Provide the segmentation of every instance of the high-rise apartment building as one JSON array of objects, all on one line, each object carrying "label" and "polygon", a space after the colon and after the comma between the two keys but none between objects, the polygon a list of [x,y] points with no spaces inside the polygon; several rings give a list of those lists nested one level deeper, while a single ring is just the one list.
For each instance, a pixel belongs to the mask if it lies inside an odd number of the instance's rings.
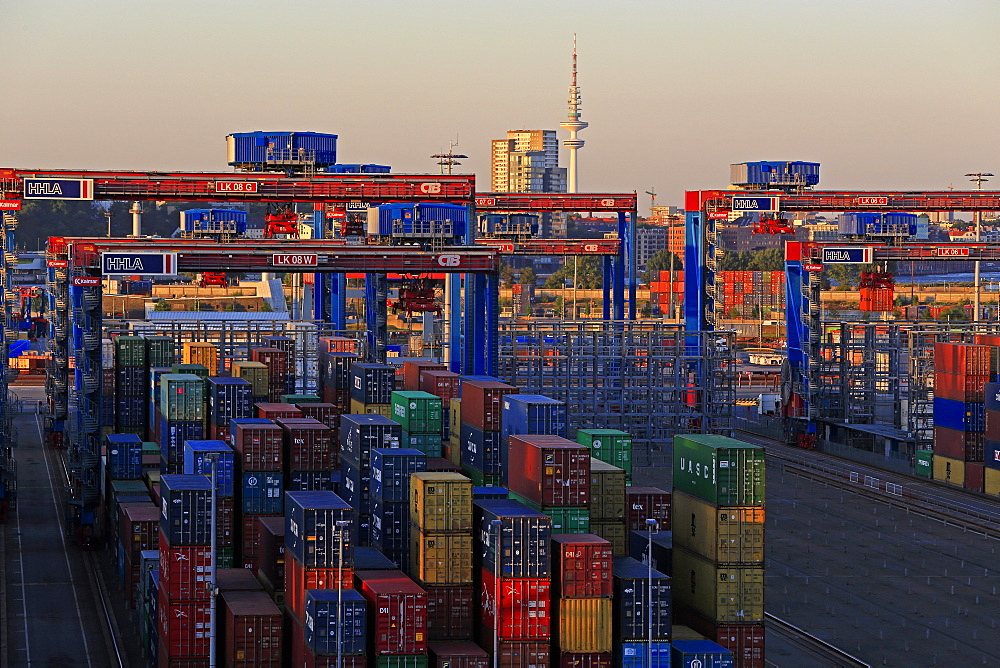
[{"label": "high-rise apartment building", "polygon": [[[558,167],[559,155],[559,145],[555,130],[513,130],[507,132],[507,139],[492,140],[491,188],[492,192],[566,192],[566,169]],[[565,216],[561,214],[542,214],[542,236],[566,236]]]}]

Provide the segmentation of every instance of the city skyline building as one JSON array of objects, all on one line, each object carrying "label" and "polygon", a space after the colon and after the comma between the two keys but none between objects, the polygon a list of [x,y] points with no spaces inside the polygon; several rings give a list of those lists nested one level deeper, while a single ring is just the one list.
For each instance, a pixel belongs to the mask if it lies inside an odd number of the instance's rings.
[{"label": "city skyline building", "polygon": [[[555,130],[508,130],[506,138],[491,140],[491,191],[496,192],[566,192],[566,169],[559,166],[559,141]],[[541,214],[541,236],[566,237],[566,217],[562,214]]]},{"label": "city skyline building", "polygon": [[568,149],[569,162],[567,184],[567,192],[572,193],[578,192],[578,150],[583,147],[585,142],[577,137],[578,132],[588,127],[588,123],[581,120],[581,97],[578,82],[576,33],[573,34],[573,40],[571,84],[569,90],[567,121],[560,123],[560,127],[570,132],[570,137],[562,143]]}]

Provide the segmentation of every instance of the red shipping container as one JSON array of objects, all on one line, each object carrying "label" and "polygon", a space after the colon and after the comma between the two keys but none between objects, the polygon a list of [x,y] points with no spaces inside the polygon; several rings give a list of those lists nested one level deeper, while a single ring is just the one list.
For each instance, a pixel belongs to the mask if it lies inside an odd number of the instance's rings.
[{"label": "red shipping container", "polygon": [[628,486],[626,490],[626,522],[630,530],[647,530],[646,519],[653,519],[658,521],[660,531],[670,531],[671,503],[671,494],[656,487],[640,487]]},{"label": "red shipping container", "polygon": [[287,379],[290,367],[288,352],[277,348],[266,348],[251,348],[251,361],[263,363],[268,369],[269,389],[269,398],[273,401],[279,401],[281,396],[287,393]]},{"label": "red shipping container", "polygon": [[262,591],[263,589],[259,581],[254,574],[243,568],[225,568],[216,570],[216,582],[217,588],[220,592],[231,591]]},{"label": "red shipping container", "polygon": [[550,581],[546,579],[516,579],[502,578],[498,579],[485,567],[481,570],[480,609],[480,622],[483,627],[483,636],[492,642],[495,621],[496,598],[500,599],[501,626],[499,630],[501,640],[534,640],[549,639],[551,635]]},{"label": "red shipping container", "polygon": [[420,390],[420,376],[423,370],[447,370],[446,365],[428,360],[405,361],[402,366],[403,378],[403,390],[408,391],[415,391]]},{"label": "red shipping container", "polygon": [[177,599],[169,595],[161,579],[158,602],[159,632],[160,642],[159,653],[170,658],[192,658],[207,657],[209,653],[209,645],[211,606],[208,600],[192,601]]},{"label": "red shipping container", "polygon": [[272,668],[280,668],[282,664],[282,617],[278,608],[265,593],[248,591],[229,591],[222,594],[225,611],[225,649],[224,656],[226,668],[250,668],[261,666]]},{"label": "red shipping container", "polygon": [[325,384],[322,389],[321,395],[323,402],[331,404],[340,408],[343,412],[347,412],[349,408],[350,395],[348,390],[339,389]]},{"label": "red shipping container", "polygon": [[336,433],[339,431],[339,426],[340,416],[344,411],[342,407],[330,402],[319,402],[315,403],[294,404],[301,412],[303,417],[315,419],[328,427]]},{"label": "red shipping container", "polygon": [[333,432],[325,425],[313,419],[298,419],[280,418],[275,421],[282,429],[284,436],[284,448],[286,467],[293,471],[325,471],[339,467],[339,441],[334,443]]},{"label": "red shipping container", "polygon": [[422,653],[426,651],[427,633],[427,594],[422,588],[400,571],[357,571],[358,588],[368,602],[368,633],[373,653],[379,655]]},{"label": "red shipping container", "polygon": [[485,650],[469,640],[450,640],[448,641],[434,641],[428,642],[429,668],[489,668],[492,664],[489,656]]},{"label": "red shipping container", "polygon": [[550,668],[550,642],[528,641],[505,641],[501,640],[499,645],[500,651],[499,664],[500,668]]},{"label": "red shipping container", "polygon": [[274,590],[283,591],[285,578],[285,559],[284,540],[285,526],[284,517],[259,516],[257,520],[259,527],[260,545],[257,553],[258,573],[265,578]]},{"label": "red shipping container", "polygon": [[584,507],[589,503],[590,481],[590,453],[588,448],[558,436],[548,435],[510,435],[508,443],[509,469],[510,473],[508,486],[511,490],[543,506]]},{"label": "red shipping container", "polygon": [[420,375],[419,390],[427,392],[439,397],[447,404],[450,399],[458,397],[459,378],[459,374],[441,369],[426,369],[421,371]]},{"label": "red shipping container", "polygon": [[610,542],[594,534],[553,534],[552,538],[553,544],[552,558],[553,572],[553,596],[561,598],[612,598],[612,578],[614,555],[614,547]]},{"label": "red shipping container", "polygon": [[209,424],[209,436],[210,440],[220,440],[228,444],[231,444],[230,437],[230,424],[220,426],[215,424]]},{"label": "red shipping container", "polygon": [[316,656],[306,645],[303,625],[286,610],[285,618],[289,629],[290,651],[285,651],[286,656],[290,654],[290,668],[366,668],[366,655],[341,655],[342,663],[338,665],[336,655],[328,656]]},{"label": "red shipping container", "polygon": [[483,431],[500,431],[502,427],[502,418],[503,396],[518,393],[518,388],[496,381],[464,381],[461,385],[462,398],[461,411],[462,422]]},{"label": "red shipping container", "polygon": [[[305,605],[305,590],[310,589],[352,589],[354,582],[354,572],[349,566],[342,569],[332,568],[317,568],[305,567],[290,553],[285,553],[285,598],[286,606],[299,620],[304,619]],[[338,581],[338,570],[340,577]]]},{"label": "red shipping container", "polygon": [[965,471],[964,486],[968,489],[978,492],[984,492],[984,463],[968,461],[965,466]]},{"label": "red shipping container", "polygon": [[698,633],[733,652],[736,668],[765,668],[765,630],[763,624],[753,624],[719,625],[686,611],[690,614],[685,615],[685,623]]},{"label": "red shipping container", "polygon": [[357,340],[349,337],[343,337],[331,336],[329,337],[319,337],[319,348],[320,352],[353,353],[357,353]]},{"label": "red shipping container", "polygon": [[236,531],[234,501],[233,497],[217,497],[216,502],[216,535],[217,539],[216,544],[217,548],[231,548],[235,546]]},{"label": "red shipping container", "polygon": [[290,418],[303,417],[302,411],[294,405],[285,403],[260,402],[256,404],[258,418],[263,419],[275,420],[279,418]]},{"label": "red shipping container", "polygon": [[243,514],[241,520],[242,529],[241,534],[242,549],[240,554],[244,562],[244,569],[248,559],[254,562],[254,572],[256,572],[256,560],[261,543],[261,530],[262,526],[259,521],[261,517],[278,517],[283,518],[283,516],[275,515]]},{"label": "red shipping container", "polygon": [[160,511],[158,507],[151,502],[138,504],[122,504],[119,513],[119,520],[118,537],[127,555],[135,556],[134,562],[138,563],[138,556],[141,551],[158,549],[159,543],[159,527]]},{"label": "red shipping container", "polygon": [[934,440],[933,451],[939,456],[969,462],[982,462],[984,457],[985,434],[981,432],[969,432],[934,426]]},{"label": "red shipping container", "polygon": [[427,595],[427,640],[468,639],[472,637],[475,618],[474,607],[473,585],[465,586],[439,587],[430,586],[424,587]]},{"label": "red shipping container", "polygon": [[[209,658],[194,659],[188,658],[171,658],[166,655],[163,649],[158,650],[158,668],[209,668]],[[162,641],[160,641],[160,647],[162,647]]]},{"label": "red shipping container", "polygon": [[970,375],[989,375],[991,371],[992,348],[988,345],[936,342],[934,352],[935,370],[953,373],[962,373]]},{"label": "red shipping container", "polygon": [[934,378],[934,393],[936,397],[963,402],[984,402],[984,385],[991,380],[989,375],[976,376],[964,374],[935,371]]},{"label": "red shipping container", "polygon": [[571,653],[561,652],[559,655],[558,664],[559,668],[611,668],[612,664],[612,655],[609,653]]},{"label": "red shipping container", "polygon": [[256,425],[237,425],[235,432],[232,436],[232,444],[235,451],[240,455],[241,463],[237,468],[246,471],[273,472],[282,470],[283,460],[283,432],[277,424],[258,424]]},{"label": "red shipping container", "polygon": [[194,601],[208,599],[209,593],[207,586],[210,577],[211,551],[210,546],[184,546],[170,547],[161,531],[159,541],[160,563],[160,586],[170,600],[181,601]]},{"label": "red shipping container", "polygon": [[985,439],[993,441],[1000,441],[1000,411],[992,410],[986,407],[985,412],[985,428],[984,435]]}]

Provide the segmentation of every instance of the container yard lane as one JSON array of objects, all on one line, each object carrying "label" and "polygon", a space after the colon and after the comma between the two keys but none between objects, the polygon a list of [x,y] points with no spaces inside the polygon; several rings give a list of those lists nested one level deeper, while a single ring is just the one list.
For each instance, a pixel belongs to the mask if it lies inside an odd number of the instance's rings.
[{"label": "container yard lane", "polygon": [[0,657],[3,666],[87,666],[100,667],[121,665],[113,651],[109,652],[105,620],[108,616],[102,606],[90,560],[64,535],[63,510],[63,465],[57,452],[43,447],[40,423],[34,409],[43,388],[17,388],[17,391],[31,411],[17,414],[13,422],[19,436],[16,452],[18,464],[18,501],[16,510],[0,528],[3,533],[3,594],[0,600],[3,609],[3,653]]}]

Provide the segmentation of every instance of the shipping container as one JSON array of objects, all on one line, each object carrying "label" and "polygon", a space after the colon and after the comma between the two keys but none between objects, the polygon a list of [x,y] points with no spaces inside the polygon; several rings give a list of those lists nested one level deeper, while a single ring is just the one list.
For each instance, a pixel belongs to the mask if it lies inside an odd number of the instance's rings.
[{"label": "shipping container", "polygon": [[142,440],[135,434],[107,434],[105,438],[107,461],[106,467],[108,475],[114,479],[138,479],[142,477]]},{"label": "shipping container", "polygon": [[256,514],[281,514],[283,510],[283,476],[278,472],[268,472],[245,472],[240,475],[241,482],[239,498],[240,508],[243,513]]},{"label": "shipping container", "polygon": [[203,380],[207,380],[209,376],[208,368],[200,364],[172,364],[171,369],[172,373],[176,374],[193,375],[197,376]]},{"label": "shipping container", "polygon": [[552,543],[553,595],[558,598],[610,598],[612,594],[612,575],[614,558],[613,547],[608,541],[594,534],[552,534]]},{"label": "shipping container", "polygon": [[179,473],[183,469],[184,455],[184,442],[188,440],[203,440],[205,433],[203,421],[199,420],[190,421],[170,420],[157,414],[158,426],[157,432],[163,459]]},{"label": "shipping container", "polygon": [[595,458],[590,457],[590,515],[591,521],[621,521],[625,519],[626,507],[625,493],[627,476],[625,470]]},{"label": "shipping container", "polygon": [[976,376],[987,376],[997,373],[996,362],[996,354],[992,346],[979,344],[936,342],[934,349],[934,359],[935,371]]},{"label": "shipping container", "polygon": [[551,571],[550,564],[551,518],[516,501],[500,500],[479,500],[474,503],[474,517],[481,536],[477,563],[482,565],[484,569],[496,573],[505,578],[549,578]]},{"label": "shipping container", "polygon": [[427,632],[429,641],[471,638],[478,618],[474,593],[475,589],[473,585],[464,585],[460,586],[424,586],[427,596]]},{"label": "shipping container", "polygon": [[934,452],[931,450],[917,450],[915,453],[915,472],[917,476],[931,478],[933,475],[933,465],[932,461]]},{"label": "shipping container", "polygon": [[205,419],[205,407],[206,401],[204,380],[192,374],[182,374],[173,373],[161,375],[160,380],[160,397],[159,408],[160,414],[168,420],[191,421],[200,421]]},{"label": "shipping container", "polygon": [[543,506],[559,506],[582,507],[589,503],[590,471],[590,456],[586,447],[558,436],[525,434],[509,436],[509,474],[508,488]]},{"label": "shipping container", "polygon": [[567,434],[567,410],[563,402],[542,395],[524,394],[513,394],[503,397],[502,430],[505,437],[517,434],[546,434],[565,438]]},{"label": "shipping container", "polygon": [[447,371],[446,365],[428,360],[407,360],[402,364],[403,390],[408,391],[414,391],[423,390],[420,386],[420,377],[423,371],[428,370],[434,370]]},{"label": "shipping container", "polygon": [[614,597],[614,636],[620,640],[650,640],[650,624],[652,624],[652,640],[669,640],[672,621],[672,585],[671,578],[632,558],[615,558],[613,569]]},{"label": "shipping container", "polygon": [[234,493],[234,452],[224,441],[200,440],[186,440],[184,447],[184,474],[188,475],[197,474],[206,476],[210,481],[212,477],[213,461],[215,462],[215,486],[217,495],[231,497]]},{"label": "shipping container", "polygon": [[477,470],[482,473],[500,475],[503,470],[504,451],[507,446],[501,431],[484,431],[476,427],[462,423],[460,427],[461,449],[460,461],[463,467]]},{"label": "shipping container", "polygon": [[620,661],[616,664],[621,668],[671,668],[671,647],[669,642],[663,641],[655,641],[651,642],[634,640],[621,643],[620,652]]},{"label": "shipping container", "polygon": [[410,475],[426,471],[426,455],[418,450],[410,448],[371,449],[371,495],[386,502],[410,502]]},{"label": "shipping container", "polygon": [[212,423],[218,425],[229,425],[231,420],[253,417],[252,388],[249,382],[244,379],[224,377],[223,378],[209,377],[208,382],[208,404],[209,418]]},{"label": "shipping container", "polygon": [[440,435],[442,431],[442,399],[427,392],[417,391],[395,391],[391,393],[392,419],[400,423],[403,431],[411,433],[432,433]]},{"label": "shipping container", "polygon": [[256,397],[268,397],[270,388],[269,381],[269,371],[266,365],[259,362],[247,361],[234,361],[231,366],[231,376],[244,379],[251,383],[253,396]]},{"label": "shipping container", "polygon": [[449,436],[456,437],[460,437],[462,421],[461,414],[461,399],[457,397],[448,400],[448,408]]},{"label": "shipping container", "polygon": [[147,362],[145,342],[141,337],[135,336],[118,336],[113,339],[116,366],[122,367],[126,366],[139,367],[148,367]]},{"label": "shipping container", "polygon": [[624,470],[627,477],[631,480],[632,466],[632,440],[630,435],[623,431],[612,429],[578,429],[576,433],[577,442],[589,448],[591,456],[601,461]]},{"label": "shipping container", "polygon": [[719,565],[679,547],[673,549],[674,565],[673,577],[677,585],[674,589],[675,602],[708,619],[715,620],[719,623],[754,623],[763,621],[764,605],[764,566],[741,566]]},{"label": "shipping container", "polygon": [[702,434],[675,435],[673,449],[673,480],[675,488],[716,504],[741,506],[760,505],[764,503],[765,480],[765,464],[764,451],[762,447],[722,436]]},{"label": "shipping container", "polygon": [[495,621],[496,611],[499,606],[499,638],[503,640],[538,640],[551,638],[551,616],[550,583],[548,579],[540,578],[524,579],[498,578],[487,569],[482,569],[480,581],[480,622],[483,627],[484,636],[491,639],[496,631]]},{"label": "shipping container", "polygon": [[227,161],[229,165],[255,171],[273,170],[305,158],[318,167],[325,167],[337,163],[337,135],[325,133],[307,132],[282,132],[254,131],[226,135]]},{"label": "shipping container", "polygon": [[493,486],[473,486],[473,501],[484,499],[492,499],[509,500],[509,493],[506,488]]},{"label": "shipping container", "polygon": [[443,453],[441,434],[436,432],[430,433],[413,433],[405,431],[401,431],[401,447],[417,449],[428,457],[441,457]]},{"label": "shipping container", "polygon": [[376,415],[392,419],[392,407],[390,403],[369,404],[365,404],[351,398],[349,405],[349,413],[363,415],[365,414]]},{"label": "shipping container", "polygon": [[550,642],[546,641],[499,641],[499,668],[550,668]]},{"label": "shipping container", "polygon": [[224,606],[224,655],[225,665],[232,668],[252,668],[258,666],[277,668],[282,667],[282,614],[270,598],[263,591],[229,591],[222,592],[220,604]]},{"label": "shipping container", "polygon": [[676,530],[675,537],[677,545],[718,564],[762,564],[764,557],[764,508],[759,506],[741,507],[719,507],[693,496],[678,491],[673,497]]},{"label": "shipping container", "polygon": [[985,398],[985,386],[991,379],[990,375],[975,376],[963,374],[951,373],[937,371],[934,375],[934,396],[961,402],[983,402]]},{"label": "shipping container", "polygon": [[414,526],[410,531],[410,545],[408,571],[417,581],[426,586],[450,586],[471,585],[473,581],[473,538],[471,534],[447,534],[425,533]]},{"label": "shipping container", "polygon": [[629,534],[629,556],[643,563],[647,563],[647,557],[652,551],[652,565],[654,569],[672,577],[673,532],[659,532],[639,531],[631,530]]},{"label": "shipping container", "polygon": [[305,608],[305,595],[307,590],[351,589],[354,579],[354,571],[350,566],[317,568],[303,566],[299,560],[287,552],[284,566],[284,581],[285,607],[300,621],[304,620]]},{"label": "shipping container", "polygon": [[464,476],[456,473],[425,473],[413,473],[410,480],[410,521],[424,531],[430,533],[472,532],[472,500],[473,490],[471,480]]},{"label": "shipping container", "polygon": [[427,597],[425,591],[400,571],[360,571],[355,574],[357,588],[361,591],[368,603],[369,617],[369,654],[376,656],[407,653],[422,653],[426,651],[427,633]]},{"label": "shipping container", "polygon": [[297,418],[304,417],[303,411],[296,406],[288,403],[268,402],[259,402],[255,404],[256,412],[256,417],[262,419],[275,420],[279,418]]},{"label": "shipping container", "polygon": [[308,589],[305,593],[305,605],[304,626],[306,646],[317,656],[336,655],[338,651],[342,654],[362,654],[366,651],[367,635],[367,604],[361,593],[352,589]]},{"label": "shipping container", "polygon": [[371,515],[370,536],[371,546],[378,548],[389,558],[398,563],[400,568],[406,568],[409,561],[409,502],[387,502],[373,496],[371,502]]},{"label": "shipping container", "polygon": [[332,430],[318,421],[310,418],[277,418],[276,423],[282,428],[284,443],[284,464],[288,469],[298,471],[326,471],[333,470],[339,461],[339,443],[335,442]]},{"label": "shipping container", "polygon": [[367,231],[369,235],[388,236],[407,239],[421,239],[462,237],[466,234],[468,210],[462,205],[433,202],[434,203],[390,203],[368,208]]},{"label": "shipping container", "polygon": [[977,492],[984,492],[984,464],[981,462],[966,462],[964,478],[963,483],[965,488]]},{"label": "shipping container", "polygon": [[340,415],[344,412],[341,407],[331,403],[321,402],[310,402],[306,403],[298,403],[294,406],[301,411],[302,416],[314,419],[329,427],[335,434],[339,433]]},{"label": "shipping container", "polygon": [[630,486],[625,488],[626,525],[629,530],[648,530],[647,519],[654,519],[657,523],[657,529],[666,531],[671,529],[671,493],[654,487],[638,487]]},{"label": "shipping container", "polygon": [[151,367],[164,367],[173,365],[176,361],[175,342],[173,338],[165,336],[158,336],[146,335],[144,338],[146,349],[146,364]]},{"label": "shipping container", "polygon": [[981,432],[985,430],[985,406],[983,402],[963,402],[951,400],[935,396],[934,401],[934,425],[960,431]]},{"label": "shipping container", "polygon": [[534,501],[510,491],[508,495],[510,499],[518,502],[528,507],[541,512],[550,518],[552,522],[552,531],[556,533],[590,533],[590,522],[589,509],[585,507],[547,506],[542,506]]},{"label": "shipping container", "polygon": [[554,644],[561,652],[584,653],[610,653],[613,648],[612,634],[613,630],[612,599],[608,598],[565,598],[554,600],[556,622],[554,624]]},{"label": "shipping container", "polygon": [[270,585],[271,591],[284,592],[284,572],[285,552],[284,543],[285,517],[261,516],[257,518],[259,542],[257,553],[258,568],[257,574]]},{"label": "shipping container", "polygon": [[287,552],[295,556],[304,567],[335,567],[339,565],[348,566],[352,564],[352,547],[349,531],[340,526],[341,521],[350,527],[353,516],[352,508],[333,492],[286,492],[285,499],[286,526],[285,541]]},{"label": "shipping container", "polygon": [[359,513],[368,514],[371,510],[371,468],[362,466],[349,457],[344,457],[341,461],[341,467],[342,481],[339,487],[339,493],[344,500]]},{"label": "shipping container", "polygon": [[283,434],[281,427],[269,420],[254,418],[230,420],[230,430],[233,449],[238,453],[242,469],[246,471],[281,471],[283,464]]},{"label": "shipping container", "polygon": [[[735,668],[764,668],[766,664],[765,659],[765,624],[731,624],[721,625],[694,615],[688,615],[693,630],[705,637],[689,639],[708,639],[733,653]],[[674,640],[681,640],[677,636],[675,631]]]},{"label": "shipping container", "polygon": [[965,461],[984,461],[986,434],[979,431],[962,431],[935,425],[933,429],[933,451],[939,456]]},{"label": "shipping container", "polygon": [[211,483],[204,475],[162,475],[160,491],[162,502],[160,526],[169,546],[209,545],[211,538]]},{"label": "shipping container", "polygon": [[1000,496],[1000,469],[992,468],[986,468],[984,471],[984,492],[989,495],[996,496]]},{"label": "shipping container", "polygon": [[615,521],[592,521],[590,532],[607,540],[612,544],[614,551],[616,557],[624,557],[628,555],[628,536],[629,532],[623,519]]},{"label": "shipping container", "polygon": [[428,643],[429,664],[430,668],[488,668],[492,665],[489,656],[486,651],[471,641],[465,640],[434,640]]},{"label": "shipping container", "polygon": [[219,371],[218,356],[218,349],[214,344],[206,342],[185,342],[182,346],[181,360],[183,364],[198,364],[204,366],[209,372],[209,376],[217,376]]},{"label": "shipping container", "polygon": [[505,396],[518,393],[518,389],[505,383],[494,381],[468,381],[463,379],[460,386],[462,394],[461,423],[467,424],[485,432],[502,430],[503,400]]},{"label": "shipping container", "polygon": [[671,644],[671,665],[680,668],[735,668],[733,653],[721,646],[709,640],[679,640]]},{"label": "shipping container", "polygon": [[355,569],[360,571],[367,570],[397,570],[398,567],[377,549],[370,547],[355,547],[354,556],[354,561]]},{"label": "shipping container", "polygon": [[441,398],[445,409],[450,408],[450,401],[458,396],[459,374],[442,369],[431,369],[425,368],[420,370],[418,387],[416,389],[427,392]]},{"label": "shipping container", "polygon": [[159,566],[161,590],[172,600],[180,601],[207,600],[209,596],[208,582],[210,577],[211,557],[211,549],[209,545],[180,546],[171,546],[161,531],[159,539],[160,562]]},{"label": "shipping container", "polygon": [[286,607],[285,613],[286,629],[286,637],[289,641],[290,666],[294,668],[368,668],[375,665],[367,661],[365,654],[342,654],[339,661],[336,654],[320,656],[315,654],[305,645],[305,630],[301,619],[297,619]]},{"label": "shipping container", "polygon": [[384,364],[355,362],[351,366],[351,375],[350,398],[362,404],[391,404],[391,393],[395,390],[395,368]]},{"label": "shipping container", "polygon": [[165,663],[165,659],[192,659],[209,656],[209,630],[212,604],[207,600],[174,600],[165,590],[161,580],[158,602],[159,632],[159,651],[160,665],[178,665],[174,662]]},{"label": "shipping container", "polygon": [[374,448],[389,448],[400,447],[401,427],[397,422],[383,416],[371,415],[345,415],[341,416],[340,436],[342,453],[366,469],[370,466],[370,450]]}]

